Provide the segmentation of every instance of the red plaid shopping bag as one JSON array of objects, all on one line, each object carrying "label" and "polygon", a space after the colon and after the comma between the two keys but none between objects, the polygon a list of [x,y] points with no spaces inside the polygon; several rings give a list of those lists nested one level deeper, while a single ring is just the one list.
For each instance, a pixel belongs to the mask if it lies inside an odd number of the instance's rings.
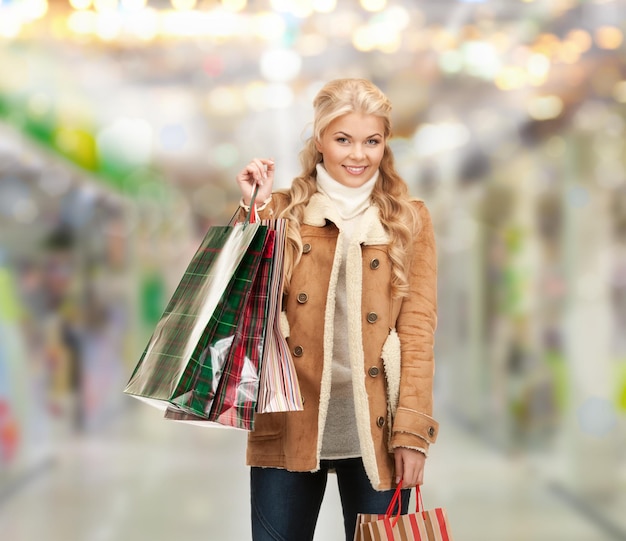
[{"label": "red plaid shopping bag", "polygon": [[207,419],[221,424],[248,430],[252,430],[259,389],[259,376],[267,331],[268,307],[270,303],[270,287],[273,265],[275,231],[270,229],[266,241],[262,260],[255,277],[250,296],[245,306],[236,331],[233,343],[230,348],[228,358],[219,377],[219,382],[211,408]]}]

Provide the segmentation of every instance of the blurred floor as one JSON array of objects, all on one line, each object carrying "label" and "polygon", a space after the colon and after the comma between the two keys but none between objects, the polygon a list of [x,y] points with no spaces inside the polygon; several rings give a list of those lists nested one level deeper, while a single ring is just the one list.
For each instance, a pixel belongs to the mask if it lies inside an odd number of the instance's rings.
[{"label": "blurred floor", "polygon": [[[156,410],[132,400],[127,412],[99,432],[87,437],[66,437],[47,467],[0,502],[0,539],[14,541],[116,541],[137,540],[166,541],[179,540],[244,541],[250,539],[247,469],[244,465],[245,434],[236,431],[200,428],[161,420]],[[443,506],[447,508],[456,541],[595,541],[620,538],[596,525],[554,492],[526,457],[507,458],[453,423],[442,419],[441,435],[428,460],[423,496],[426,507]],[[341,519],[336,484],[331,476],[315,541],[341,540]]]}]

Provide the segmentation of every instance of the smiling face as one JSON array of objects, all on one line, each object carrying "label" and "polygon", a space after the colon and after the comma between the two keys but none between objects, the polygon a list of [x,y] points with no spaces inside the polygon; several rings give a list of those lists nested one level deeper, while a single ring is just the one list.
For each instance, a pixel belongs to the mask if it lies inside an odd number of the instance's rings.
[{"label": "smiling face", "polygon": [[379,116],[356,113],[348,113],[333,120],[316,143],[316,148],[323,156],[323,163],[330,176],[342,185],[350,187],[360,187],[371,178],[378,168],[383,157],[385,147],[384,120]]}]

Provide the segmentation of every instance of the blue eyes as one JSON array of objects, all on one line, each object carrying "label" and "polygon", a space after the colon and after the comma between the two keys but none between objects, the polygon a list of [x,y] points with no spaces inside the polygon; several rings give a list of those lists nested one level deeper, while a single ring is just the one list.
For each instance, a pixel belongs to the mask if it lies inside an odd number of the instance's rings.
[{"label": "blue eyes", "polygon": [[[370,139],[366,141],[366,144],[373,146],[377,145],[381,142],[380,141],[376,139]],[[338,137],[336,140],[337,142],[342,144],[349,143],[348,139],[344,137]]]}]

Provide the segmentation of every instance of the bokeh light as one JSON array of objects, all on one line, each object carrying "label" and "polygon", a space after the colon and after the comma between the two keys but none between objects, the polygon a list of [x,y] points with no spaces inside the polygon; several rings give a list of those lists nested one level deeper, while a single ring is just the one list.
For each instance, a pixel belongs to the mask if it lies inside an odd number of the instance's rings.
[{"label": "bokeh light", "polygon": [[268,81],[275,82],[286,82],[294,79],[299,74],[302,64],[302,59],[296,52],[285,49],[277,49],[264,52],[261,57],[260,62],[260,69],[261,73]]},{"label": "bokeh light", "polygon": [[143,12],[148,4],[148,0],[120,0],[120,4],[123,10],[130,13],[137,12]]},{"label": "bokeh light", "polygon": [[67,27],[73,32],[77,34],[90,34],[95,33],[97,26],[97,16],[94,12],[88,11],[78,11],[70,15],[67,20]]},{"label": "bokeh light", "polygon": [[551,66],[549,58],[541,54],[532,54],[528,60],[528,73],[530,82],[535,86],[539,86],[546,82]]},{"label": "bokeh light", "polygon": [[528,104],[528,112],[531,117],[536,120],[546,120],[555,118],[559,116],[563,110],[563,104],[562,100],[559,96],[552,95],[548,96],[539,96],[531,98]]},{"label": "bokeh light", "polygon": [[93,0],[93,5],[96,11],[100,13],[105,13],[116,12],[118,5],[118,0]]},{"label": "bokeh light", "polygon": [[92,0],[69,0],[71,7],[77,10],[84,10],[90,8],[92,5]]},{"label": "bokeh light", "polygon": [[337,0],[313,0],[312,5],[314,10],[320,13],[331,13],[336,9],[337,5]]},{"label": "bokeh light", "polygon": [[221,0],[221,3],[224,8],[229,11],[238,12],[242,11],[246,8],[247,4],[247,0]]},{"label": "bokeh light", "polygon": [[595,33],[595,39],[597,46],[603,49],[616,49],[621,46],[623,39],[623,34],[620,28],[612,26],[604,26],[597,29]]},{"label": "bokeh light", "polygon": [[496,76],[495,83],[498,88],[502,90],[515,90],[525,85],[528,80],[528,76],[526,72],[523,68],[514,66],[504,66]]},{"label": "bokeh light", "polygon": [[22,28],[20,20],[16,16],[9,14],[3,14],[3,18],[0,18],[0,37],[2,38],[9,39],[18,37]]},{"label": "bokeh light", "polygon": [[176,10],[181,11],[187,11],[191,10],[196,6],[197,0],[171,0],[172,7]]},{"label": "bokeh light", "polygon": [[384,10],[387,4],[387,0],[359,0],[360,4],[364,10],[372,12],[378,12]]},{"label": "bokeh light", "polygon": [[583,53],[588,51],[591,47],[593,43],[592,38],[588,31],[580,29],[573,29],[567,33],[566,39],[570,43],[574,44],[579,53]]},{"label": "bokeh light", "polygon": [[620,81],[613,87],[613,95],[617,101],[622,103],[626,103],[626,81]]}]

